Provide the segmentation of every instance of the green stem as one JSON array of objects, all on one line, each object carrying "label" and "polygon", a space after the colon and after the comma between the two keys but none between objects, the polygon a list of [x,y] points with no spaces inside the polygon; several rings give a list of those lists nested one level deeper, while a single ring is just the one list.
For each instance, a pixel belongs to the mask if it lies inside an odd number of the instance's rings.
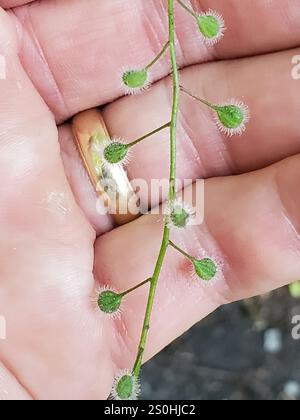
[{"label": "green stem", "polygon": [[169,40],[164,46],[159,54],[145,67],[145,70],[149,70],[155,63],[159,61],[159,60],[164,54],[168,48],[169,46]]},{"label": "green stem", "polygon": [[169,0],[169,29],[170,51],[172,71],[173,87],[173,100],[171,121],[170,130],[170,181],[169,204],[173,202],[176,197],[176,187],[175,185],[176,179],[177,147],[177,128],[178,114],[180,94],[180,86],[179,73],[177,65],[176,48],[175,30],[174,13],[174,0]]},{"label": "green stem", "polygon": [[169,123],[165,124],[162,126],[149,133],[128,144],[127,147],[130,148],[134,146],[153,135],[161,131],[166,128],[170,127],[171,122],[167,122]]},{"label": "green stem", "polygon": [[194,262],[195,260],[192,256],[188,254],[184,251],[171,241],[169,241],[170,246],[174,247],[173,248],[184,256],[191,261]]},{"label": "green stem", "polygon": [[178,4],[183,8],[190,14],[197,19],[199,15],[192,9],[190,8],[184,3],[180,0],[177,0]]},{"label": "green stem", "polygon": [[192,98],[202,103],[210,108],[214,110],[216,110],[217,106],[193,94],[185,88],[182,86],[180,86],[180,90],[184,93],[191,97]]},{"label": "green stem", "polygon": [[121,295],[119,296],[124,297],[134,291],[143,286],[151,281],[151,278],[150,278],[146,280],[141,283],[140,283],[137,285],[122,293],[119,294]]},{"label": "green stem", "polygon": [[[168,0],[169,33],[169,44],[173,76],[173,95],[172,116],[170,126],[170,179],[169,202],[174,200],[176,193],[175,187],[176,171],[177,120],[178,118],[179,98],[180,94],[179,75],[176,56],[175,35],[174,8],[174,4],[175,0]],[[137,356],[133,370],[134,377],[139,377],[149,331],[152,312],[157,286],[167,250],[169,246],[170,230],[167,221],[165,223],[162,242],[159,254],[151,282],[146,310]]]}]

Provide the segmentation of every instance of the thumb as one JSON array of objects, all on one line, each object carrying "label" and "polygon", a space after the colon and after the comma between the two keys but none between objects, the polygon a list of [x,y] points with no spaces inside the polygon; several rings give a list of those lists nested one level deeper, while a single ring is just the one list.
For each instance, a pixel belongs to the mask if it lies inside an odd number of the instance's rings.
[{"label": "thumb", "polygon": [[[47,318],[48,312],[44,308],[49,306],[49,295],[55,296],[52,312],[58,314],[59,299],[53,289],[69,286],[66,277],[71,283],[74,279],[67,275],[71,260],[69,254],[75,253],[71,245],[78,239],[84,248],[86,223],[74,200],[64,174],[58,141],[57,128],[52,115],[34,88],[23,69],[18,58],[16,33],[7,13],[0,9],[0,136],[0,176],[1,184],[0,207],[0,315],[6,321],[7,339],[2,341],[0,347],[0,361],[5,364],[4,385],[10,382],[9,393],[20,392],[18,384],[27,384],[34,394],[38,393],[44,380],[35,374],[40,365],[35,361],[47,356],[52,342],[53,352],[58,331],[57,325],[51,329],[52,325]],[[45,324],[54,334],[45,348]],[[8,371],[11,366],[17,381],[11,380]],[[53,368],[47,367],[54,372],[57,359],[53,357]],[[0,388],[2,375],[0,363]],[[35,333],[43,330],[42,334]]]}]

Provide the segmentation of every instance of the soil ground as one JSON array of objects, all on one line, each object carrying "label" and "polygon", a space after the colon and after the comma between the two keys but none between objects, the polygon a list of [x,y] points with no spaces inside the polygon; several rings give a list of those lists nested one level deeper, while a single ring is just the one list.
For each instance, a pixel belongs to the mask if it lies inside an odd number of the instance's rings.
[{"label": "soil ground", "polygon": [[[287,382],[294,381],[300,383],[300,341],[293,340],[291,333],[293,326],[291,322],[294,315],[300,315],[300,301],[291,297],[286,287],[262,298],[256,298],[222,307],[181,337],[145,366],[142,379],[143,387],[143,399],[166,400],[180,399],[185,400],[276,400],[289,399],[283,391]],[[264,340],[265,332],[272,327],[278,329],[282,335],[282,349],[276,354],[267,353],[264,348]]]}]

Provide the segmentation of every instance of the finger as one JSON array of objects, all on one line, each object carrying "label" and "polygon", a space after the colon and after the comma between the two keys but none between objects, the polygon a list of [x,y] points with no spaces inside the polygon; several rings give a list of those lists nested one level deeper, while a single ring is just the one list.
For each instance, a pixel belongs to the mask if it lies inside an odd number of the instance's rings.
[{"label": "finger", "polygon": [[[33,88],[18,59],[15,33],[7,14],[0,8],[0,54],[5,64],[5,72],[0,80],[1,97],[0,104],[0,175],[1,183],[0,208],[0,311],[6,323],[7,339],[2,341],[0,347],[0,361],[13,371],[16,378],[33,396],[41,398],[60,397],[63,390],[67,390],[67,396],[97,396],[103,385],[89,375],[89,369],[81,362],[87,351],[85,336],[96,330],[95,321],[87,329],[87,314],[85,296],[86,289],[95,286],[92,271],[94,233],[74,201],[63,170],[54,119],[42,100]],[[93,353],[99,361],[99,347],[89,351],[89,356]],[[78,385],[84,376],[88,379],[80,390]],[[74,380],[74,366],[80,380]],[[103,360],[110,360],[103,350]],[[99,346],[99,336],[95,340]]]},{"label": "finger", "polygon": [[[86,2],[79,0],[70,0],[61,2],[46,1],[33,3],[15,10],[14,15],[20,38],[20,55],[24,66],[39,91],[59,121],[64,120],[82,110],[110,102],[123,94],[120,82],[120,70],[127,66],[144,66],[159,52],[167,40],[167,19],[166,2],[161,0],[138,0],[126,1],[112,0],[108,2],[93,0]],[[202,9],[214,7],[224,14],[228,28],[226,36],[219,45],[208,50],[201,42],[195,21],[180,7],[176,7],[176,15],[178,42],[178,62],[181,67],[213,59],[228,58],[263,53],[275,50],[299,46],[300,38],[300,28],[298,23],[300,14],[300,0],[275,0],[271,2],[246,0],[242,2],[238,0],[222,1],[201,1]],[[153,76],[155,80],[166,76],[170,70],[169,62],[166,57],[153,70]],[[199,2],[194,2],[195,8],[200,9]],[[263,29],[254,31],[254,27]]]},{"label": "finger", "polygon": [[[219,272],[215,280],[209,283],[205,283],[191,277],[189,263],[170,248],[160,279],[150,331],[150,339],[147,349],[147,358],[151,357],[170,342],[221,304],[264,293],[294,281],[300,277],[300,235],[298,180],[300,175],[300,156],[298,155],[268,168],[248,174],[236,177],[215,178],[206,182],[205,195],[205,225],[191,227],[185,232],[172,232],[172,239],[186,251],[197,258],[210,257],[218,262]],[[118,290],[122,291],[152,276],[162,237],[162,225],[157,216],[152,215],[114,231],[98,239],[96,244],[95,273],[99,282],[108,283]],[[147,295],[147,286],[130,296],[125,304],[120,329],[126,348],[134,354],[137,348],[137,343],[140,333]],[[125,260],[130,261],[124,276],[124,264]],[[128,356],[130,365],[133,358]]]},{"label": "finger", "polygon": [[99,199],[86,171],[76,145],[75,144],[73,135],[70,126],[67,124],[59,127],[59,138],[61,149],[61,154],[64,166],[65,172],[76,201],[84,213],[92,227],[96,230],[97,236],[111,230],[115,224],[111,215],[101,215],[98,208]]},{"label": "finger", "polygon": [[10,372],[0,363],[0,401],[10,401],[31,400],[30,396],[27,393]]},{"label": "finger", "polygon": [[20,6],[31,2],[35,0],[0,0],[0,7],[6,8],[10,8]]},{"label": "finger", "polygon": [[[240,60],[228,61],[199,65],[182,71],[181,83],[197,95],[212,102],[222,102],[232,98],[241,99],[249,106],[251,118],[243,137],[236,136],[230,139],[220,132],[216,127],[211,110],[183,94],[181,98],[178,133],[178,178],[182,180],[192,180],[222,175],[237,174],[261,168],[287,157],[300,152],[299,138],[300,134],[299,117],[300,107],[299,96],[297,88],[298,82],[291,77],[291,59],[295,54],[299,54],[300,49]],[[103,114],[109,131],[112,137],[122,138],[129,142],[169,121],[171,113],[171,100],[172,88],[169,80],[159,82],[147,94],[136,97],[126,97],[106,107]],[[128,168],[131,179],[145,179],[150,187],[152,179],[167,179],[169,163],[169,130],[164,130],[134,148]],[[140,196],[145,204],[148,200],[148,194],[141,191]],[[269,76],[272,67],[272,77]]]}]

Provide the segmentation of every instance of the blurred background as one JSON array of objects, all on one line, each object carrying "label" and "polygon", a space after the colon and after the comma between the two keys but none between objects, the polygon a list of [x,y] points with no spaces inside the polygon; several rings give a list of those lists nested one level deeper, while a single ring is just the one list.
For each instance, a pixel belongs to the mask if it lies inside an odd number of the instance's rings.
[{"label": "blurred background", "polygon": [[265,296],[222,307],[181,337],[144,367],[142,380],[143,384],[143,399],[221,400],[300,400],[300,340],[292,339],[292,318],[296,315],[300,315],[300,283],[296,283],[288,288],[284,288]]}]

